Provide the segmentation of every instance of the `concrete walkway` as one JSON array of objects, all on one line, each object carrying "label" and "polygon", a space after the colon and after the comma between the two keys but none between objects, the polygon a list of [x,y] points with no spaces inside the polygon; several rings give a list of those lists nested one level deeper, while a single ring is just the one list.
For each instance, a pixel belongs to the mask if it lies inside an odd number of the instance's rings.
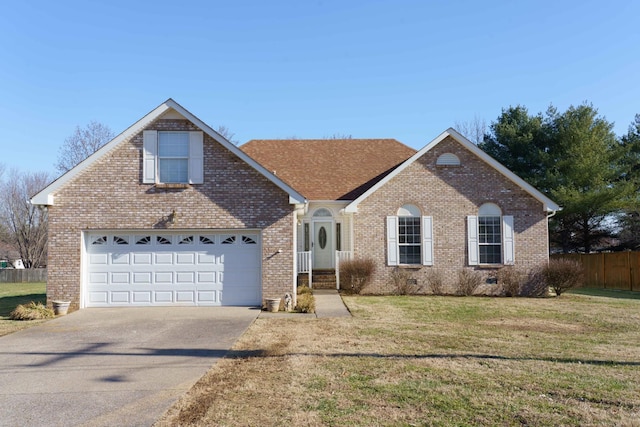
[{"label": "concrete walkway", "polygon": [[265,311],[261,311],[259,317],[264,318],[287,318],[291,319],[308,318],[326,318],[351,317],[351,314],[348,310],[343,302],[341,297],[337,290],[318,290],[314,289],[313,292],[315,299],[316,313],[305,313],[287,312],[281,311],[273,313]]},{"label": "concrete walkway", "polygon": [[316,317],[321,318],[352,317],[350,313],[347,309],[342,299],[337,290],[328,290],[314,289],[313,294],[315,298],[316,312]]}]

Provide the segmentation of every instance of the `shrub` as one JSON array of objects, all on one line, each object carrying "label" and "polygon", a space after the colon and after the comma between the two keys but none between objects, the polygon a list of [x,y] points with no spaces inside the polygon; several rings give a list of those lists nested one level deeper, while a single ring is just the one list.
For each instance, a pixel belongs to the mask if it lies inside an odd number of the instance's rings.
[{"label": "shrub", "polygon": [[391,279],[392,285],[396,294],[401,295],[406,295],[413,294],[417,293],[418,289],[417,281],[413,277],[412,273],[408,270],[396,267],[391,274]]},{"label": "shrub", "polygon": [[427,274],[427,278],[426,278],[429,288],[434,295],[443,295],[445,287],[444,277],[443,273],[439,270],[434,269],[430,269]]},{"label": "shrub", "polygon": [[481,274],[475,271],[468,269],[463,269],[458,272],[458,293],[461,295],[468,296],[472,295],[476,290],[482,283],[482,278]]},{"label": "shrub", "polygon": [[344,261],[340,263],[340,283],[342,289],[356,294],[360,294],[364,288],[369,282],[375,270],[375,264],[373,260],[369,258],[363,258]]},{"label": "shrub", "polygon": [[312,294],[312,289],[305,285],[301,286],[298,286],[297,289],[297,294],[299,295],[308,294]]},{"label": "shrub", "polygon": [[296,311],[303,313],[315,313],[315,300],[314,296],[310,293],[298,294],[297,300]]},{"label": "shrub", "polygon": [[582,265],[578,262],[566,259],[554,259],[549,262],[547,266],[543,268],[543,273],[546,284],[554,290],[557,296],[559,296],[567,290],[578,287],[582,284],[584,273]]},{"label": "shrub", "polygon": [[55,316],[54,311],[51,309],[46,307],[41,303],[35,303],[33,301],[25,305],[18,305],[10,314],[9,318],[12,320],[32,320],[54,318]]},{"label": "shrub", "polygon": [[521,295],[521,290],[527,276],[521,271],[512,266],[508,266],[498,270],[496,274],[497,282],[502,288],[504,295],[508,297],[513,297]]},{"label": "shrub", "polygon": [[549,287],[548,286],[544,276],[542,267],[538,267],[529,271],[523,284],[520,290],[520,295],[526,297],[544,297],[548,296]]}]

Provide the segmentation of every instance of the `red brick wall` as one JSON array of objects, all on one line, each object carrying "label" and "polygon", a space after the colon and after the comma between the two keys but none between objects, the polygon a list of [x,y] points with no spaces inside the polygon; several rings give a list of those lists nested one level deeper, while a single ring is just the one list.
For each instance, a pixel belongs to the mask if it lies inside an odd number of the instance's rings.
[{"label": "red brick wall", "polygon": [[[81,234],[83,230],[102,229],[161,229],[165,227],[163,219],[175,209],[178,215],[177,223],[168,227],[174,229],[231,229],[252,228],[262,230],[262,274],[263,298],[280,297],[291,290],[293,279],[293,206],[288,203],[288,195],[206,134],[204,134],[204,184],[194,185],[184,189],[159,189],[150,184],[142,184],[142,130],[106,154],[55,194],[54,206],[49,207],[49,246],[47,295],[48,301],[55,299],[72,300],[72,309],[79,308],[81,273]],[[159,119],[144,128],[151,130],[200,130],[187,120],[167,120]]]},{"label": "red brick wall", "polygon": [[[503,215],[514,215],[515,262],[517,267],[527,269],[548,261],[548,244],[547,219],[542,204],[449,137],[435,147],[362,202],[354,216],[355,257],[373,257],[378,267],[368,292],[383,293],[391,291],[391,273],[395,268],[386,266],[386,216],[395,214],[402,205],[412,204],[420,208],[423,215],[433,216],[434,265],[407,270],[415,279],[424,292],[428,292],[426,277],[431,270],[437,270],[446,278],[449,293],[454,291],[458,272],[464,268],[479,270],[484,276],[496,270],[477,267],[468,267],[466,221],[467,215],[477,215],[479,206],[485,203],[494,203],[500,207]],[[462,162],[460,166],[436,166],[436,157],[447,152],[456,154]],[[497,290],[496,285],[485,285],[483,290],[489,294]]]}]

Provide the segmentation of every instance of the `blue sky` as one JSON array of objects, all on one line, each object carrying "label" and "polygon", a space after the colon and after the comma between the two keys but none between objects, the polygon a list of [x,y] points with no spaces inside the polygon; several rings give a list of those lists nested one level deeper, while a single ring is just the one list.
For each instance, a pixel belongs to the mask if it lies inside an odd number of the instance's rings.
[{"label": "blue sky", "polygon": [[525,105],[531,113],[544,112],[551,103],[562,110],[589,100],[614,125],[617,135],[625,133],[635,114],[640,113],[640,2],[636,1],[246,1],[59,1],[10,2],[4,5],[0,18],[0,164],[23,171],[53,171],[58,149],[75,128],[95,120],[121,132],[165,100],[171,97],[212,127],[227,126],[239,141],[272,138],[318,138],[338,133],[361,137],[392,137],[418,149],[455,123],[481,118],[490,123],[509,105]]}]

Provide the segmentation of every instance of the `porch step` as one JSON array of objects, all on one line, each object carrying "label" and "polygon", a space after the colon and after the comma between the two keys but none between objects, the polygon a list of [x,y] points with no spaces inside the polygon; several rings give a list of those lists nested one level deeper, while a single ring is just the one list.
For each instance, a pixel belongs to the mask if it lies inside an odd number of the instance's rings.
[{"label": "porch step", "polygon": [[[314,271],[312,274],[312,285],[313,289],[336,289],[337,282],[336,279],[335,270],[328,270],[326,271]],[[298,277],[298,286],[308,285],[308,274],[300,274]]]}]

